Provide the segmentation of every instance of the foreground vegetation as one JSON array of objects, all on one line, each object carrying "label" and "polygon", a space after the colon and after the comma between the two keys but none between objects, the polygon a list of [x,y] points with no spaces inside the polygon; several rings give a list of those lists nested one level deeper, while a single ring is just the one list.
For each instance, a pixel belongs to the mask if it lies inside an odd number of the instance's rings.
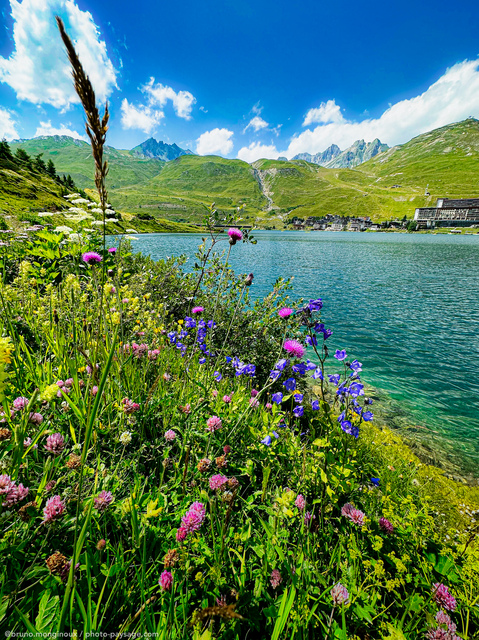
[{"label": "foreground vegetation", "polygon": [[230,251],[241,251],[241,242],[256,241],[233,225],[227,235],[214,233],[220,222],[231,224],[213,206],[204,222],[208,232],[197,252],[193,273],[183,273],[184,257],[156,263],[130,251],[128,244],[107,248],[104,232],[108,209],[103,153],[108,121],[108,108],[100,118],[92,88],[60,19],[56,19],[72,65],[75,87],[84,107],[93,150],[103,232],[72,233],[35,228],[0,243],[0,525],[0,623],[6,634],[72,634],[76,637],[125,634],[174,640],[310,639],[467,640],[479,634],[478,492],[446,480],[439,471],[423,465],[390,433],[374,426],[374,409],[361,381],[362,363],[335,344],[332,330],[321,322],[322,299],[289,302],[287,281],[280,279],[266,298],[253,304],[248,297],[254,274],[235,275],[228,266]]},{"label": "foreground vegetation", "polygon": [[[199,249],[196,272],[184,275],[180,260],[154,263],[122,246],[115,253],[90,236],[87,244],[64,245],[53,235],[39,230],[36,239],[2,246],[0,379],[3,411],[0,435],[2,513],[0,625],[12,631],[155,632],[164,638],[376,638],[475,638],[479,628],[479,550],[477,544],[477,494],[444,478],[439,471],[423,465],[390,433],[372,426],[374,408],[363,395],[360,363],[341,350],[320,320],[321,300],[287,305],[287,282],[279,281],[265,301],[249,304],[250,275],[235,276],[216,252],[223,236],[214,236]],[[239,241],[227,248],[241,252]],[[309,361],[305,346],[315,350]]]}]

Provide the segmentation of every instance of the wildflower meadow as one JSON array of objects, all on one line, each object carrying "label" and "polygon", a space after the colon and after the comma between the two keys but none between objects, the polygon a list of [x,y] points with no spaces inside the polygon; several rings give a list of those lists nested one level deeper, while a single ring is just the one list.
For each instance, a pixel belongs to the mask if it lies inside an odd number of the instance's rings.
[{"label": "wildflower meadow", "polygon": [[[186,271],[184,255],[159,262],[132,252],[128,240],[110,242],[97,230],[84,230],[71,239],[68,233],[35,228],[18,241],[13,237],[0,246],[0,628],[7,633],[69,633],[74,637],[101,637],[101,633],[179,640],[308,639],[471,640],[479,637],[479,499],[477,490],[446,478],[441,471],[423,464],[396,435],[375,422],[375,404],[363,379],[361,354],[351,354],[335,341],[334,328],[321,321],[322,297],[304,301],[292,298],[288,279],[279,279],[265,299],[253,299],[254,273],[233,274],[228,257],[254,239],[236,219],[221,220],[213,205],[205,219],[205,232],[192,270]],[[73,48],[69,52],[77,88],[85,108],[97,165],[96,182],[103,211],[107,202],[102,148],[109,118],[100,118]]]}]

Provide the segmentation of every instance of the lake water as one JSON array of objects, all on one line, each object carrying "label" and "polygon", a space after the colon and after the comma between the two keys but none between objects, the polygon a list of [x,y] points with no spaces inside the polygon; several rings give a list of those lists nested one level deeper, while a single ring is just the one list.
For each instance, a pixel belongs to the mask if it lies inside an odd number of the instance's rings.
[{"label": "lake water", "polygon": [[[322,319],[334,332],[329,341],[330,347],[347,349],[349,358],[358,358],[363,364],[363,376],[366,382],[387,392],[386,413],[395,426],[415,427],[416,433],[429,439],[436,449],[476,476],[479,459],[479,236],[428,235],[379,233],[283,232],[255,232],[258,245],[239,244],[232,248],[230,262],[237,273],[255,273],[251,295],[266,296],[277,278],[294,276],[293,297],[321,297],[324,302]],[[194,265],[194,254],[202,235],[193,234],[144,234],[132,243],[133,249],[150,255],[155,260],[182,254],[189,255],[189,265]]]}]

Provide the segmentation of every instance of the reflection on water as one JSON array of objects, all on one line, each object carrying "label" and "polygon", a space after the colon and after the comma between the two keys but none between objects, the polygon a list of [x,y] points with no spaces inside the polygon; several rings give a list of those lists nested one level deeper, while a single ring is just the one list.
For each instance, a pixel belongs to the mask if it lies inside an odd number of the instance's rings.
[{"label": "reflection on water", "polygon": [[[336,347],[346,348],[349,355],[362,361],[365,378],[370,384],[387,391],[392,401],[400,401],[410,421],[446,437],[440,446],[448,447],[448,443],[459,449],[466,465],[470,467],[479,460],[479,384],[477,370],[479,363],[479,236],[335,233],[327,232],[256,232],[257,245],[237,245],[232,249],[230,262],[237,272],[253,272],[255,277],[251,295],[265,296],[277,278],[294,276],[293,297],[322,297],[324,301],[323,319],[335,332],[330,339]],[[201,239],[201,235],[169,234],[145,234],[133,243],[133,249],[151,255],[154,260],[181,254],[188,254],[190,267],[194,262],[194,252]]]}]

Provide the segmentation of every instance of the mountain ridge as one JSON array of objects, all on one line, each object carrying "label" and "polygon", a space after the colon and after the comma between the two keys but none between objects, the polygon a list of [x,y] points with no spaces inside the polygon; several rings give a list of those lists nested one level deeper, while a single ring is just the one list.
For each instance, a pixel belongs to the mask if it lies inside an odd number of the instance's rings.
[{"label": "mountain ridge", "polygon": [[[217,209],[231,216],[239,206],[244,223],[268,227],[282,228],[294,217],[320,217],[330,214],[349,216],[369,216],[376,221],[398,217],[412,218],[416,207],[432,206],[439,197],[462,198],[478,196],[479,128],[477,119],[466,119],[417,136],[408,142],[388,149],[352,168],[328,168],[303,160],[259,160],[251,164],[238,159],[227,159],[217,156],[182,155],[169,162],[133,155],[131,151],[108,148],[105,153],[109,163],[108,187],[109,197],[116,210],[167,218],[176,222],[201,223],[209,205],[215,201]],[[44,153],[43,160],[53,159],[58,173],[69,173],[79,188],[93,188],[93,159],[86,143],[49,139],[25,142],[25,150],[31,154]],[[29,205],[37,210],[34,198]]]},{"label": "mountain ridge", "polygon": [[297,154],[291,160],[304,160],[328,168],[353,168],[369,160],[375,156],[389,149],[388,145],[376,138],[372,141],[367,143],[363,139],[355,141],[351,146],[342,151],[337,145],[333,144],[324,151],[313,155],[306,153]]},{"label": "mountain ridge", "polygon": [[130,151],[133,155],[151,158],[157,158],[167,162],[183,155],[195,155],[191,150],[187,149],[185,150],[179,147],[176,143],[171,144],[161,141],[157,141],[155,138],[151,137],[150,138],[138,145],[132,148]]}]

